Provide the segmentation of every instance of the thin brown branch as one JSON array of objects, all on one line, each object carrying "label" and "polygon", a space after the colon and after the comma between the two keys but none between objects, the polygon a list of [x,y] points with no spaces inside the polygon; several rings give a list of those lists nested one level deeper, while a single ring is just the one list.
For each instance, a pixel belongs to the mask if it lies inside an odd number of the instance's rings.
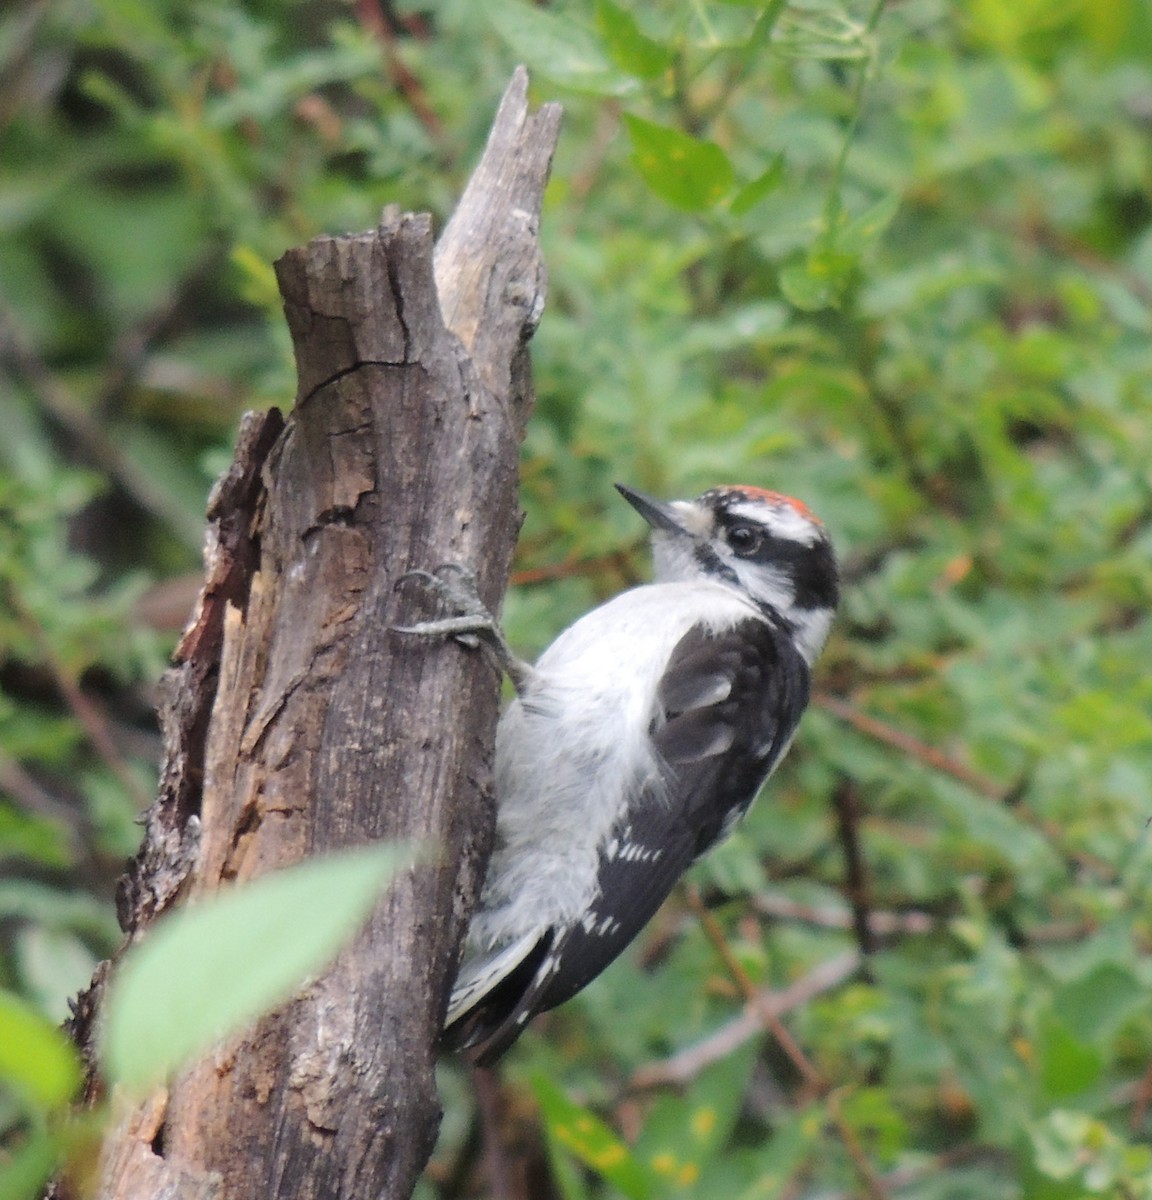
[{"label": "thin brown branch", "polygon": [[539,567],[514,570],[510,578],[510,586],[533,585],[570,578],[597,575],[610,569],[618,573],[627,573],[630,568],[630,558],[624,551],[615,550],[605,554],[583,558],[569,559]]},{"label": "thin brown branch", "polygon": [[192,547],[199,548],[202,538],[201,522],[135,463],[60,381],[27,339],[17,317],[9,305],[0,296],[0,367],[5,367],[15,380],[26,388],[52,421],[69,435],[82,458],[111,478],[142,508],[166,525],[182,540]]},{"label": "thin brown branch", "polygon": [[102,419],[113,417],[121,409],[129,392],[145,371],[149,357],[156,343],[170,334],[181,323],[192,292],[211,274],[220,268],[220,251],[215,248],[206,254],[178,279],[164,297],[138,320],[122,331],[112,345],[101,385],[92,406],[93,414]]},{"label": "thin brown branch", "polygon": [[841,698],[822,692],[813,696],[813,703],[867,736],[898,750],[916,761],[932,769],[948,775],[990,799],[1002,802],[1010,790],[935,747],[860,710]]},{"label": "thin brown branch", "polygon": [[21,626],[35,643],[43,661],[65,703],[83,729],[91,746],[131,798],[137,810],[142,811],[151,803],[152,796],[125,759],[111,732],[110,724],[98,703],[85,694],[74,675],[60,658],[39,618],[25,605],[22,599],[11,586],[6,591],[6,600]]},{"label": "thin brown branch", "polygon": [[[753,908],[765,916],[786,920],[792,920],[828,929],[850,929],[853,925],[853,913],[849,910],[831,906],[806,904],[776,893],[758,893],[752,897]],[[869,929],[874,938],[897,934],[923,935],[932,932],[938,924],[930,914],[917,910],[903,912],[879,910],[870,910],[868,914]]]},{"label": "thin brown branch", "polygon": [[[998,1147],[973,1144],[957,1147],[943,1152],[927,1161],[899,1168],[878,1177],[878,1182],[884,1190],[882,1196],[898,1189],[905,1188],[951,1168],[979,1162],[1010,1165],[1012,1158],[1011,1153]],[[850,1190],[822,1194],[821,1200],[859,1200],[859,1193]]]},{"label": "thin brown branch", "polygon": [[[850,910],[830,905],[807,904],[777,893],[759,892],[751,898],[751,904],[758,913],[773,919],[792,921],[825,929],[848,930],[853,928],[853,915]],[[919,910],[900,911],[872,910],[869,914],[869,927],[876,938],[906,935],[923,936],[943,928],[947,920],[945,915],[938,916]],[[1097,931],[1097,925],[1088,921],[1054,921],[1021,930],[1021,936],[1026,944],[1058,944],[1079,941]]]},{"label": "thin brown branch", "polygon": [[1131,291],[1145,304],[1152,304],[1152,289],[1140,274],[1124,266],[1123,262],[1111,259],[1076,236],[1070,235],[1053,226],[1038,207],[1020,221],[998,220],[994,217],[988,222],[997,232],[1011,238],[1015,244],[1027,241],[1062,260],[1071,260],[1093,274],[1109,276]]},{"label": "thin brown branch", "polygon": [[886,1200],[887,1193],[839,1107],[839,1099],[844,1089],[834,1091],[781,1021],[777,1013],[762,1000],[762,996],[729,945],[723,930],[712,913],[708,910],[694,885],[688,885],[687,891],[689,903],[698,916],[706,935],[713,944],[764,1029],[771,1033],[780,1047],[805,1080],[805,1091],[814,1096],[824,1096],[827,1114],[851,1160],[863,1193],[871,1200]]},{"label": "thin brown branch", "polygon": [[476,1066],[471,1072],[483,1134],[484,1158],[489,1194],[494,1200],[527,1200],[518,1184],[506,1150],[502,1131],[504,1123],[505,1100],[500,1084],[500,1077],[496,1071]]},{"label": "thin brown branch", "polygon": [[[816,693],[813,698],[813,704],[842,720],[861,733],[895,749],[927,767],[947,775],[989,799],[1013,808],[1020,818],[1058,846],[1062,844],[1063,830],[1055,823],[1042,820],[1020,803],[1021,784],[1007,788],[951,756],[911,735],[859,710],[844,700],[826,693]],[[1089,852],[1078,849],[1065,852],[1068,859],[1094,872],[1102,879],[1114,879],[1115,865]]]},{"label": "thin brown branch", "polygon": [[1134,1137],[1138,1137],[1142,1133],[1149,1110],[1152,1105],[1152,1060],[1150,1060],[1143,1074],[1136,1084],[1129,1121],[1129,1128]]},{"label": "thin brown branch", "polygon": [[837,821],[837,832],[845,862],[845,879],[844,890],[852,912],[852,924],[860,950],[866,958],[874,953],[877,947],[871,921],[871,887],[868,869],[860,835],[860,799],[857,787],[850,779],[844,778],[834,790],[832,798]]},{"label": "thin brown branch", "polygon": [[854,1131],[841,1110],[841,1100],[848,1090],[842,1088],[832,1092],[827,1096],[826,1105],[827,1111],[848,1154],[862,1191],[869,1200],[886,1200],[889,1190],[870,1162]]},{"label": "thin brown branch", "polygon": [[395,31],[378,0],[356,0],[355,9],[361,25],[375,36],[382,45],[389,74],[397,90],[431,138],[438,142],[443,141],[444,131],[439,117],[428,101],[423,83],[404,62],[399,53]]},{"label": "thin brown branch", "polygon": [[24,811],[57,823],[65,828],[73,849],[78,849],[87,824],[82,813],[79,809],[60,800],[40,785],[17,759],[0,748],[0,791],[6,792]]},{"label": "thin brown branch", "polygon": [[710,1065],[723,1059],[764,1030],[763,1011],[771,1011],[777,1019],[837,987],[853,975],[860,965],[860,955],[853,950],[826,960],[786,988],[758,990],[755,1004],[749,1003],[743,1013],[700,1041],[667,1058],[650,1062],[637,1068],[629,1083],[631,1089],[639,1090],[668,1085],[678,1086],[689,1082]]},{"label": "thin brown branch", "polygon": [[700,921],[703,931],[716,950],[732,978],[740,988],[748,1005],[752,1007],[763,1028],[770,1032],[782,1050],[803,1078],[807,1089],[815,1095],[824,1092],[827,1086],[820,1073],[787,1029],[771,1006],[763,1001],[762,992],[756,986],[733,951],[720,924],[704,903],[697,888],[691,884],[686,887],[688,902]]}]

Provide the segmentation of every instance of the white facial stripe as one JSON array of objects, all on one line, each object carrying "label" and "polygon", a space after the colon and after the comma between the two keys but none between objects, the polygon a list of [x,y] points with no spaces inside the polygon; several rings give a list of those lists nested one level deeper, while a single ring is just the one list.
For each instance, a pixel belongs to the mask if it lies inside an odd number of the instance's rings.
[{"label": "white facial stripe", "polygon": [[821,538],[821,531],[811,520],[787,503],[783,503],[769,506],[762,501],[749,500],[732,503],[727,510],[730,515],[744,518],[754,523],[766,525],[772,534],[808,546],[815,544]]},{"label": "white facial stripe", "polygon": [[670,506],[680,520],[686,532],[699,537],[708,537],[712,531],[712,512],[692,501],[679,500],[671,502]]}]

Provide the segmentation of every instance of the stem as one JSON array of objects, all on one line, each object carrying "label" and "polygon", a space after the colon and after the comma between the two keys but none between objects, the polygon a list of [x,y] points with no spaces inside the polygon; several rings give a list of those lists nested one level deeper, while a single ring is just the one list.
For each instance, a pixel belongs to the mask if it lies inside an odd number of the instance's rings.
[{"label": "stem", "polygon": [[[841,192],[847,157],[858,127],[865,93],[875,61],[874,53],[869,52],[862,63],[853,92],[851,114],[834,168],[828,199],[825,206],[825,225],[824,236],[829,242],[841,214]],[[860,41],[865,42],[874,32],[887,0],[876,0],[863,28]]]},{"label": "stem", "polygon": [[715,31],[708,18],[701,0],[692,0],[692,8],[706,36],[710,43],[715,44],[717,40]]}]

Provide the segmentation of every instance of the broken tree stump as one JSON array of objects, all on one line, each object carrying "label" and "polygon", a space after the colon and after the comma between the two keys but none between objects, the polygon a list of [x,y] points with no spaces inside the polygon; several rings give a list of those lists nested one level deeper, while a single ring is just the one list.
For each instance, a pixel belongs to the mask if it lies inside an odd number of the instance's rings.
[{"label": "broken tree stump", "polygon": [[[433,1074],[442,1000],[486,861],[492,832],[491,749],[499,702],[499,675],[488,658],[447,642],[416,642],[390,629],[412,617],[416,598],[395,589],[404,572],[455,560],[475,569],[484,601],[498,610],[519,525],[516,456],[533,398],[525,346],[543,309],[545,279],[536,230],[561,113],[555,104],[528,113],[526,74],[520,69],[503,99],[481,162],[435,250],[429,217],[387,212],[378,230],[353,236],[321,237],[284,255],[276,268],[296,354],[299,388],[288,420],[275,411],[246,418],[233,465],[210,500],[206,585],[164,685],[165,766],[142,848],[125,881],[120,915],[131,940],[145,935],[152,920],[176,902],[328,851],[381,839],[428,839],[439,849],[435,860],[405,872],[384,895],[366,929],[300,996],[233,1039],[119,1119],[104,1145],[100,1194],[105,1200],[407,1197],[432,1150],[440,1115]],[[77,1010],[76,1031],[90,1042],[101,991],[102,973]]]}]

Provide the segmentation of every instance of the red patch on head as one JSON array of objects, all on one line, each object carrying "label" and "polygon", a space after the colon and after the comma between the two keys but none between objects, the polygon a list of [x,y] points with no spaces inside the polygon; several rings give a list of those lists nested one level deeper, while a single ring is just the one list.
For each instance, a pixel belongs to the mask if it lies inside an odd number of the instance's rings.
[{"label": "red patch on head", "polygon": [[823,525],[820,520],[805,503],[797,499],[775,491],[748,485],[727,485],[719,490],[724,490],[739,493],[751,499],[758,499],[773,504],[782,504],[790,507],[803,517],[817,525]]}]

